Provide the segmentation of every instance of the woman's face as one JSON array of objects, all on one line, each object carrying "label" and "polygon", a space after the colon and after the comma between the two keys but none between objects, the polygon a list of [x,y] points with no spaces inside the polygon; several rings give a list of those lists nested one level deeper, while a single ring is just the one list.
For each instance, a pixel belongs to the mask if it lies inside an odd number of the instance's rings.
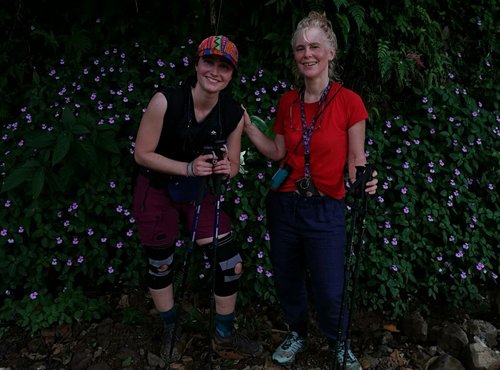
[{"label": "woman's face", "polygon": [[228,85],[232,78],[234,68],[225,57],[211,55],[209,56],[201,56],[195,68],[197,75],[197,81],[202,88],[210,92],[218,92],[224,89]]},{"label": "woman's face", "polygon": [[330,45],[323,31],[317,27],[304,28],[304,31],[297,35],[294,48],[294,56],[299,72],[306,78],[311,79],[318,77],[328,76],[328,72],[329,62],[335,58],[335,50]]}]

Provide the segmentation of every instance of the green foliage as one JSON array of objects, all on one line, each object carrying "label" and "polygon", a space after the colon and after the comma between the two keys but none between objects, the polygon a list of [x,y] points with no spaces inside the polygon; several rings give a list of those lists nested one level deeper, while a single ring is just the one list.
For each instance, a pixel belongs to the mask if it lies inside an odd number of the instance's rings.
[{"label": "green foliage", "polygon": [[[10,31],[0,59],[5,74],[0,77],[1,158],[0,221],[0,322],[15,322],[34,331],[58,323],[100,318],[106,311],[102,293],[112,289],[143,286],[143,257],[131,207],[134,172],[133,152],[136,129],[148,100],[159,86],[176,84],[191,73],[196,43],[208,34],[207,22],[199,22],[196,29],[181,25],[176,35],[165,31],[165,13],[173,19],[183,14],[206,20],[207,16],[194,0],[172,6],[165,12],[161,4],[148,6],[139,1],[133,9],[124,8],[131,22],[124,23],[113,18],[115,6],[86,1],[75,20],[72,9],[60,8],[57,25],[36,9],[51,2],[45,0],[26,8],[17,7],[0,18]],[[339,0],[323,3],[341,44],[338,55],[346,85],[361,94],[371,113],[367,137],[367,153],[379,172],[379,192],[370,203],[358,301],[364,307],[380,310],[395,318],[416,305],[435,303],[460,305],[466,300],[483,302],[486,289],[497,284],[499,268],[497,179],[500,91],[494,62],[499,59],[497,35],[489,1],[457,6],[455,0],[396,3],[349,2]],[[284,0],[253,4],[239,1],[224,9],[222,33],[234,36],[242,57],[238,74],[232,82],[232,94],[246,106],[255,123],[270,135],[279,97],[291,87],[291,53],[289,41],[297,21],[311,9],[319,10],[322,2]],[[265,199],[276,165],[264,159],[244,136],[241,172],[225,187],[223,207],[233,218],[233,228],[246,262],[240,297],[243,304],[261,301],[276,303],[270,262]],[[187,285],[207,285],[204,259],[196,254]],[[188,237],[182,234],[176,256],[182,262]],[[136,312],[126,311],[122,320],[136,322]],[[238,24],[231,24],[228,19],[238,19]]]}]

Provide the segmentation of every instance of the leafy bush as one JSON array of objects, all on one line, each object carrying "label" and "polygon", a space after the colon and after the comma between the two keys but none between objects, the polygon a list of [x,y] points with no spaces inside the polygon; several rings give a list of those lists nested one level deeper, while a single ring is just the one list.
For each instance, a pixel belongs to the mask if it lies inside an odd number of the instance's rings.
[{"label": "leafy bush", "polygon": [[[116,31],[107,19],[96,21],[92,35],[83,30],[89,24],[88,14],[69,34],[60,34],[41,25],[31,28],[28,42],[42,53],[7,67],[7,78],[0,78],[2,103],[1,175],[3,182],[0,199],[0,322],[15,322],[32,330],[74,320],[92,320],[106,313],[103,292],[144,285],[142,252],[131,212],[134,137],[145,106],[158,86],[176,84],[190,73],[198,32],[186,30],[169,38],[131,32],[134,22]],[[358,292],[360,305],[397,317],[416,305],[437,302],[460,306],[464,299],[484,301],[486,289],[497,284],[499,268],[497,177],[500,92],[494,62],[498,57],[492,16],[485,6],[472,6],[464,24],[450,21],[435,2],[424,8],[409,2],[403,11],[336,0],[330,11],[338,22],[333,22],[341,44],[340,63],[344,65],[345,84],[363,95],[372,117],[367,134],[367,154],[379,173],[379,192],[371,202]],[[233,217],[236,242],[241,245],[246,262],[240,297],[243,304],[257,301],[275,302],[264,201],[275,165],[260,156],[244,136],[241,173],[225,187],[223,206]],[[250,12],[250,24],[262,19],[265,34],[261,41],[256,33],[241,49],[247,52],[231,88],[236,98],[265,122],[269,134],[279,96],[291,86],[287,39],[277,34],[275,13],[259,18],[263,8],[259,5]],[[190,275],[191,287],[206,283],[205,260],[198,258]],[[288,11],[293,1],[270,2],[278,13]],[[181,262],[187,242],[185,234],[178,242],[177,261]],[[460,28],[475,25],[475,44]],[[7,45],[13,53],[23,40],[14,39]],[[18,81],[22,89],[7,93]],[[292,19],[296,20],[300,10],[292,9]],[[447,26],[449,36],[440,39]],[[117,34],[128,36],[118,42]],[[377,31],[375,43],[370,31]]]}]

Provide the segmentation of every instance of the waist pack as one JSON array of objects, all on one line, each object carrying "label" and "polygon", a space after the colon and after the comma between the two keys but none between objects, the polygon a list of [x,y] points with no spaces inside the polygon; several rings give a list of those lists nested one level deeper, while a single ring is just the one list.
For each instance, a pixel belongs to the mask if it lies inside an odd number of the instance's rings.
[{"label": "waist pack", "polygon": [[205,180],[201,177],[192,177],[176,176],[172,176],[167,183],[167,188],[170,198],[175,202],[183,202],[200,201],[206,195],[207,191],[207,185]]}]

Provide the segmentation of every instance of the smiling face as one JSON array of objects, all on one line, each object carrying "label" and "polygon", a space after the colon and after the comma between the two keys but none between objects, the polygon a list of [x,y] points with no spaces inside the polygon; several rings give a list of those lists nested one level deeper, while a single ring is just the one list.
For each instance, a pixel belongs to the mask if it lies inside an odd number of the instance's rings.
[{"label": "smiling face", "polygon": [[309,27],[304,29],[296,35],[294,45],[294,56],[298,70],[303,77],[307,79],[321,78],[328,77],[329,62],[335,58],[335,49],[331,47],[324,32],[319,27]]},{"label": "smiling face", "polygon": [[210,55],[210,56],[201,56],[196,65],[197,82],[201,87],[208,92],[218,92],[224,89],[228,85],[232,78],[234,68],[226,58],[219,56]]}]

